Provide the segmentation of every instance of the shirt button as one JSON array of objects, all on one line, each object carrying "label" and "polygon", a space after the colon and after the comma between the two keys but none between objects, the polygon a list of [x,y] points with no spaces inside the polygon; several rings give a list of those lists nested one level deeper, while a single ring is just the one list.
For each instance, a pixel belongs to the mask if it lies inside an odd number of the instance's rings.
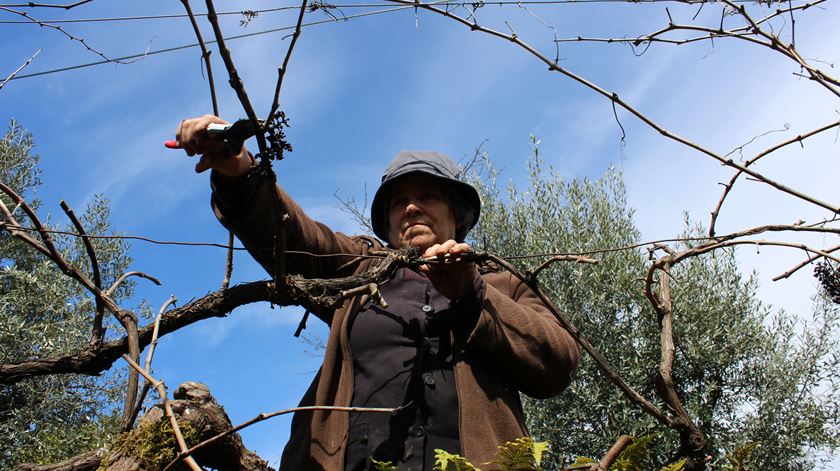
[{"label": "shirt button", "polygon": [[422,437],[425,435],[426,431],[425,432],[425,427],[421,425],[418,425],[415,430],[415,435],[418,437]]},{"label": "shirt button", "polygon": [[424,304],[421,308],[423,312],[428,313],[432,311],[432,306],[428,304]]},{"label": "shirt button", "polygon": [[435,380],[431,372],[427,372],[422,375],[424,383],[429,386],[434,386],[435,384]]}]

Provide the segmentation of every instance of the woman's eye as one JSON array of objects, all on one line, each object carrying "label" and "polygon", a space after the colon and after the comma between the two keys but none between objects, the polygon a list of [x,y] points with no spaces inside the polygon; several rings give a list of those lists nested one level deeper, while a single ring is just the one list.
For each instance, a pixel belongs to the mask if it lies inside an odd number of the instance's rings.
[{"label": "woman's eye", "polygon": [[393,197],[391,201],[391,209],[395,209],[397,208],[404,207],[406,204],[406,198],[402,197]]}]

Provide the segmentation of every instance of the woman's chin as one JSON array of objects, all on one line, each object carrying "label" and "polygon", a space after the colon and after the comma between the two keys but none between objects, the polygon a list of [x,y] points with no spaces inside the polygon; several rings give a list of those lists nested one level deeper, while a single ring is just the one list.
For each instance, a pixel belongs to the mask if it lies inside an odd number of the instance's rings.
[{"label": "woman's chin", "polygon": [[404,246],[412,246],[424,251],[428,248],[437,243],[433,235],[428,233],[422,233],[418,234],[413,234],[404,238]]}]

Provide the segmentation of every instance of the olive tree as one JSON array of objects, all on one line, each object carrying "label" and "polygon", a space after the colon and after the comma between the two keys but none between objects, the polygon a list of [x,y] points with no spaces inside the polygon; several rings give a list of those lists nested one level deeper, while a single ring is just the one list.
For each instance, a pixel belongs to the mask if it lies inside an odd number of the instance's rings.
[{"label": "olive tree", "polygon": [[[53,462],[75,455],[80,451],[104,446],[119,428],[119,417],[114,408],[124,388],[124,378],[118,373],[110,372],[101,377],[82,375],[51,375],[0,386],[0,469],[8,469],[20,462]],[[83,294],[81,287],[68,278],[58,275],[51,261],[2,230],[0,234],[0,364],[77,351],[88,343],[94,310],[94,302]],[[37,155],[33,153],[34,142],[30,133],[13,120],[0,142],[0,180],[38,206],[35,196],[40,182]],[[113,282],[115,274],[121,274],[130,263],[125,242],[113,239],[93,239],[99,254],[103,281]],[[109,211],[107,199],[95,197],[80,218],[88,234],[95,235],[109,232]],[[79,261],[78,266],[86,266],[82,241],[57,234],[54,241],[68,260]],[[130,294],[131,284],[125,284],[115,296],[121,299]],[[6,199],[7,206],[15,207]]]},{"label": "olive tree", "polygon": [[[840,351],[830,339],[836,338],[840,322],[838,306],[820,296],[815,296],[813,320],[806,322],[762,303],[756,296],[758,282],[754,274],[742,274],[732,247],[688,259],[671,268],[675,346],[674,377],[676,388],[689,414],[710,440],[710,468],[721,468],[735,458],[749,469],[798,469],[816,464],[840,444],[840,394],[834,384],[840,370]],[[471,234],[473,245],[511,258],[519,254],[576,254],[598,258],[599,264],[556,264],[540,273],[539,282],[589,340],[631,385],[660,408],[656,370],[660,360],[660,336],[657,314],[643,294],[650,244],[642,244],[628,203],[621,170],[611,166],[599,180],[580,178],[568,180],[544,164],[539,154],[538,141],[532,137],[533,154],[528,164],[530,183],[524,192],[511,184],[502,189],[498,174],[485,156],[471,169],[482,198],[482,219]],[[645,469],[656,469],[672,460],[679,443],[677,433],[657,422],[629,400],[585,354],[573,383],[560,397],[541,401],[524,399],[530,430],[537,439],[551,441],[553,459],[557,466],[577,455],[600,457],[621,434],[656,437],[648,448],[649,462]],[[702,228],[686,219],[686,231],[677,237],[682,249],[703,238]],[[538,258],[512,260],[523,270],[538,264]]]}]

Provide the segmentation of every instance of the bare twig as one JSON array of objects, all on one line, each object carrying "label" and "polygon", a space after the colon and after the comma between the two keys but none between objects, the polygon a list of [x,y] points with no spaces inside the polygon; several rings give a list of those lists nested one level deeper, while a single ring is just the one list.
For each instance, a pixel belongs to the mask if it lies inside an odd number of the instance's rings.
[{"label": "bare twig", "polygon": [[[766,149],[743,164],[746,167],[750,166],[763,157],[791,144],[799,142],[801,146],[804,140],[820,133],[840,126],[840,120],[823,126],[806,133],[798,135],[793,138]],[[715,228],[716,222],[723,204],[726,198],[731,191],[738,178],[742,175],[742,171],[738,170],[729,181],[729,183],[724,185],[724,190],[715,208],[711,214],[711,220],[709,228],[709,237],[715,237]]]},{"label": "bare twig", "polygon": [[737,152],[743,157],[743,151],[745,147],[751,144],[760,138],[768,135],[774,133],[784,132],[790,129],[790,123],[784,123],[782,129],[775,129],[767,131],[753,137],[747,142],[736,147],[725,155],[727,157]]},{"label": "bare twig", "polygon": [[[50,232],[46,229],[35,212],[22,197],[4,183],[0,182],[0,190],[10,197],[17,206],[22,209],[32,222],[35,230],[40,236],[42,243],[37,242],[34,239],[16,231],[12,231],[12,235],[26,242],[48,257],[59,266],[63,273],[71,276],[74,274],[82,275],[68,265],[66,261],[56,248],[50,236]],[[0,200],[0,206],[7,221],[16,223],[15,219]]]},{"label": "bare twig", "polygon": [[830,76],[821,70],[813,67],[803,58],[797,52],[793,44],[784,44],[777,36],[762,29],[746,10],[745,5],[736,5],[730,0],[720,0],[725,4],[740,14],[749,24],[755,33],[767,39],[767,44],[763,44],[772,49],[780,52],[791,59],[808,72],[809,78],[821,84],[825,88],[840,98],[840,80]]},{"label": "bare twig", "polygon": [[566,261],[572,261],[577,263],[594,264],[598,264],[600,261],[585,256],[569,255],[558,255],[541,264],[541,265],[532,272],[531,277],[536,278],[539,273],[543,270],[547,268],[552,264],[557,262]]},{"label": "bare twig", "polygon": [[234,250],[235,250],[234,244],[235,242],[234,234],[232,231],[228,231],[228,243],[224,275],[221,287],[223,290],[229,287],[233,269]]},{"label": "bare twig", "polygon": [[384,308],[388,308],[388,304],[382,296],[379,287],[376,283],[369,283],[366,285],[359,286],[348,290],[341,291],[340,296],[345,299],[347,299],[359,294],[367,293],[377,304]]},{"label": "bare twig", "polygon": [[22,70],[29,65],[42,50],[39,48],[35,53],[5,79],[0,83],[0,90],[10,81]]},{"label": "bare twig", "polygon": [[[772,281],[778,281],[782,279],[787,278],[803,267],[818,259],[823,257],[822,255],[816,254],[807,258],[807,259],[785,272],[772,278]],[[823,250],[827,253],[832,253],[840,249],[840,244],[831,248]]]},{"label": "bare twig", "polygon": [[349,412],[380,413],[394,413],[408,406],[402,406],[394,408],[375,408],[355,407],[333,406],[302,406],[269,413],[261,413],[255,417],[232,428],[226,431],[201,442],[189,449],[181,452],[176,458],[165,467],[162,471],[169,471],[181,461],[189,458],[192,454],[249,426],[274,417],[291,413],[306,411],[315,411],[319,410]]},{"label": "bare twig", "polygon": [[[254,129],[261,130],[262,127],[255,111],[249,99],[243,83],[233,62],[230,51],[226,45],[224,36],[219,25],[214,5],[212,0],[206,0],[207,12],[207,18],[212,26],[218,47],[229,76],[229,84],[234,90]],[[257,132],[255,136],[261,154],[264,154],[267,149],[265,138],[263,132]]]},{"label": "bare twig", "polygon": [[[155,318],[153,325],[152,335],[147,354],[145,365],[145,371],[151,375],[151,365],[158,338],[160,321],[169,306],[177,302],[177,299],[172,294],[161,307]],[[132,415],[130,420],[124,427],[125,431],[130,430],[140,411],[151,386],[150,381],[145,381],[142,389],[139,395]]]},{"label": "bare twig", "polygon": [[[163,382],[155,379],[146,372],[134,361],[126,355],[122,355],[122,358],[136,371],[140,374],[156,388],[161,398],[166,414],[169,418],[179,448],[182,452],[187,450],[187,446],[184,440],[181,430],[167,397],[167,393]],[[203,471],[191,456],[187,456],[184,460],[192,471]]]},{"label": "bare twig", "polygon": [[278,71],[278,77],[275,90],[274,97],[270,110],[264,122],[271,123],[279,107],[280,94],[284,79],[286,75],[290,58],[300,34],[304,16],[306,9],[308,0],[302,0],[299,13],[294,31],[291,36],[291,41],[286,53],[282,64]]},{"label": "bare twig", "polygon": [[134,276],[147,279],[159,286],[162,285],[160,281],[152,276],[142,272],[136,271],[131,271],[125,273],[118,278],[111,287],[106,290],[105,293],[107,296],[111,296],[129,277]]},{"label": "bare twig", "polygon": [[145,365],[146,371],[151,372],[151,365],[158,338],[160,321],[163,315],[169,307],[177,302],[177,300],[174,295],[170,295],[166,302],[162,305],[155,319],[153,328],[152,337],[150,342]]},{"label": "bare twig", "polygon": [[5,6],[21,7],[40,8],[54,8],[68,10],[90,2],[93,0],[81,0],[74,3],[68,4],[50,4],[29,2],[21,4],[11,5],[2,5]]},{"label": "bare twig", "polygon": [[520,38],[485,27],[469,21],[452,13],[425,3],[415,2],[411,0],[386,0],[393,3],[415,6],[441,15],[460,23],[474,31],[479,31],[511,42],[523,49],[547,65],[551,71],[558,72],[609,99],[635,116],[644,123],[666,137],[689,147],[716,160],[722,164],[742,171],[748,175],[785,193],[836,213],[840,213],[840,207],[822,201],[789,187],[747,168],[731,159],[720,155],[696,143],[669,131],[655,122],[649,117],[623,100],[615,93],[611,93],[587,79],[560,66],[558,62],[549,59]]},{"label": "bare twig", "polygon": [[69,33],[60,26],[42,22],[32,17],[26,12],[16,10],[4,6],[0,6],[0,10],[15,14],[23,17],[30,21],[39,25],[40,26],[50,28],[58,31],[73,41],[76,41],[80,43],[89,51],[99,56],[103,59],[112,62],[123,64],[127,64],[128,62],[110,58],[98,50],[93,48],[82,38],[73,35]]},{"label": "bare twig", "polygon": [[189,18],[202,53],[202,58],[204,62],[208,77],[208,83],[210,90],[214,116],[219,116],[219,109],[215,89],[212,66],[210,58],[211,53],[207,48],[202,36],[201,32],[191,8],[189,0],[181,0]]}]

